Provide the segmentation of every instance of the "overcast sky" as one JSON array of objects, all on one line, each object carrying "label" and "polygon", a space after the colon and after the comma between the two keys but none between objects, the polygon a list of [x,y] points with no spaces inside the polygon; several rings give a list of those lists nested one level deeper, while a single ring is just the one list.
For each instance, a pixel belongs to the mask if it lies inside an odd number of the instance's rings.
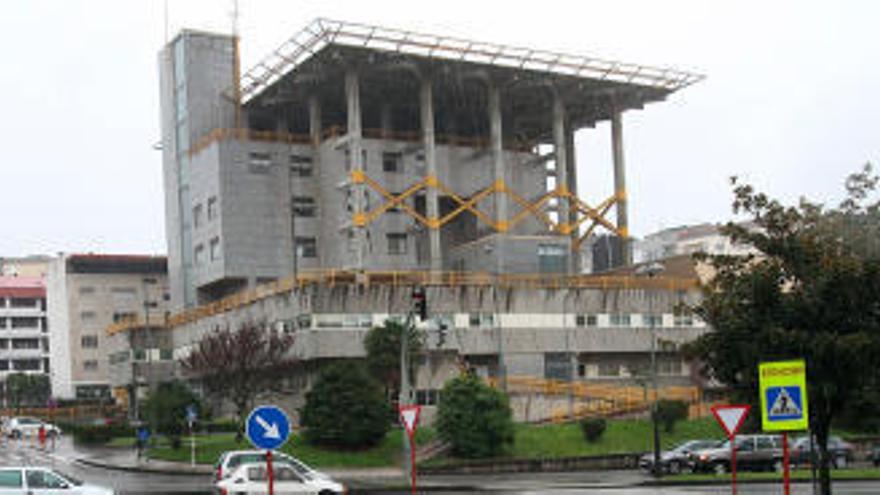
[{"label": "overcast sky", "polygon": [[[876,31],[880,2],[830,1],[567,1],[511,2],[446,0],[442,2],[241,0],[239,22],[244,70],[317,16],[692,70],[705,74],[707,79],[643,110],[625,113],[624,128],[632,234],[641,235],[669,226],[730,219],[729,176],[739,175],[773,195],[793,202],[801,195],[827,202],[840,201],[844,176],[880,156],[880,58]],[[0,44],[3,48],[0,177],[0,257],[65,252],[165,253],[161,155],[151,148],[159,139],[157,55],[165,38],[164,1],[11,0],[0,11]],[[595,205],[612,191],[609,128],[601,125],[577,134],[581,197]],[[168,30],[171,36],[184,27],[230,32],[232,0],[168,0]]]}]

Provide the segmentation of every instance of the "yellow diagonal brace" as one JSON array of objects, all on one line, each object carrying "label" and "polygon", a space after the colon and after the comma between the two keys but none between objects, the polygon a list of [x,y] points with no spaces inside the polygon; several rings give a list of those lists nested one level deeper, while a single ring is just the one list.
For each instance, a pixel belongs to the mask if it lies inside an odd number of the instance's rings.
[{"label": "yellow diagonal brace", "polygon": [[497,228],[496,224],[484,213],[478,209],[472,206],[477,203],[495,191],[495,184],[491,185],[480,191],[469,199],[465,200],[446,187],[442,183],[438,183],[438,190],[446,194],[454,201],[459,204],[459,207],[439,219],[440,227],[448,222],[465,210],[471,211],[476,216],[485,223],[493,228]]},{"label": "yellow diagonal brace", "polygon": [[534,202],[530,203],[512,191],[508,193],[514,201],[523,207],[510,221],[510,226],[516,225],[526,217],[530,213],[546,224],[551,228],[555,228],[555,224],[550,217],[540,210],[540,207],[550,199],[554,194],[552,191],[544,194]]}]

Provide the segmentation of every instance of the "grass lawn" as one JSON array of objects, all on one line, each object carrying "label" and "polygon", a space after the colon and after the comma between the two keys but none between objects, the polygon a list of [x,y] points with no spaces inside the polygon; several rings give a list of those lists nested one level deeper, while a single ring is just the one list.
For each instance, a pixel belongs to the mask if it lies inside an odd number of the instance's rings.
[{"label": "grass lawn", "polygon": [[[855,479],[880,479],[880,470],[867,468],[869,469],[853,469],[831,470],[832,479],[838,480]],[[730,482],[731,476],[729,473],[720,475],[710,474],[686,474],[663,477],[661,481],[678,482],[692,482],[721,481]],[[770,472],[737,472],[737,481],[744,480],[775,481],[782,482],[782,473]],[[797,469],[791,471],[791,479],[799,481],[807,481],[811,480],[811,471],[808,469]]]},{"label": "grass lawn", "polygon": [[[557,424],[537,426],[529,425],[516,425],[515,443],[510,456],[516,458],[529,458],[598,455],[602,454],[644,452],[651,450],[653,438],[651,423],[646,420],[614,420],[608,422],[608,428],[596,443],[589,443],[585,441],[578,424]],[[704,418],[677,423],[673,433],[666,433],[661,429],[661,444],[665,448],[689,439],[700,438],[722,438],[722,433],[714,419]]]},{"label": "grass lawn", "polygon": [[[402,448],[400,430],[393,430],[387,434],[384,440],[374,448],[354,451],[319,448],[307,444],[295,434],[281,450],[295,456],[310,465],[318,468],[335,467],[380,467],[398,464]],[[202,464],[213,464],[222,452],[229,450],[244,450],[253,448],[246,439],[238,445],[232,433],[196,436],[196,462]],[[165,445],[151,448],[149,454],[151,458],[173,461],[188,462],[190,458],[189,437],[184,437],[182,447],[176,451]],[[434,439],[434,431],[430,428],[420,428],[416,440],[418,444],[426,443]]]}]

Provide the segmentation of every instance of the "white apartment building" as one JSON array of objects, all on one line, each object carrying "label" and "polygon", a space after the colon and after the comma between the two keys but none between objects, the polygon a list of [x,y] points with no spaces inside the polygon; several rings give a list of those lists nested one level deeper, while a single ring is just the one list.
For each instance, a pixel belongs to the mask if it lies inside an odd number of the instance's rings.
[{"label": "white apartment building", "polygon": [[146,310],[150,313],[150,318],[164,318],[164,302],[167,298],[166,257],[131,255],[62,254],[50,263],[46,285],[51,339],[52,385],[53,394],[60,398],[93,398],[110,396],[110,372],[107,327],[114,323],[143,317]]},{"label": "white apartment building", "polygon": [[715,255],[744,255],[750,253],[750,247],[734,243],[720,231],[722,225],[718,224],[705,223],[696,225],[673,227],[650,234],[635,242],[634,251],[634,259],[638,262],[647,262],[665,259],[676,256],[703,253]]},{"label": "white apartment building", "polygon": [[46,292],[43,277],[20,277],[0,276],[0,380],[5,381],[7,376],[12,373],[42,373],[49,374],[51,370],[51,361],[49,355],[49,338],[47,322]]}]

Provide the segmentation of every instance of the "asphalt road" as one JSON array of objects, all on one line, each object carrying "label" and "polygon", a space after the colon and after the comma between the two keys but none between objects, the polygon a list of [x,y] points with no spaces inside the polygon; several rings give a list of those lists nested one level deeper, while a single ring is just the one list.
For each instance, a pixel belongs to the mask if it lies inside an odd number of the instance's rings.
[{"label": "asphalt road", "polygon": [[[530,473],[514,475],[476,476],[442,476],[424,477],[421,481],[434,494],[491,493],[518,495],[547,494],[557,495],[578,494],[607,495],[723,495],[731,493],[730,486],[648,487],[632,487],[646,476],[636,471],[597,471],[573,473]],[[73,461],[73,451],[61,448],[54,453],[47,453],[11,442],[0,445],[0,465],[38,465],[49,466],[93,484],[114,488],[120,494],[164,493],[169,494],[212,494],[211,478],[206,475],[162,475],[111,470],[82,465]],[[880,481],[835,483],[834,490],[835,495],[859,495],[880,493]],[[738,486],[738,494],[745,495],[782,494],[782,484],[750,484]],[[813,495],[810,484],[794,484],[791,494],[796,495]],[[411,493],[406,491],[368,490],[369,493]],[[451,490],[443,490],[453,486],[460,488]]]}]

